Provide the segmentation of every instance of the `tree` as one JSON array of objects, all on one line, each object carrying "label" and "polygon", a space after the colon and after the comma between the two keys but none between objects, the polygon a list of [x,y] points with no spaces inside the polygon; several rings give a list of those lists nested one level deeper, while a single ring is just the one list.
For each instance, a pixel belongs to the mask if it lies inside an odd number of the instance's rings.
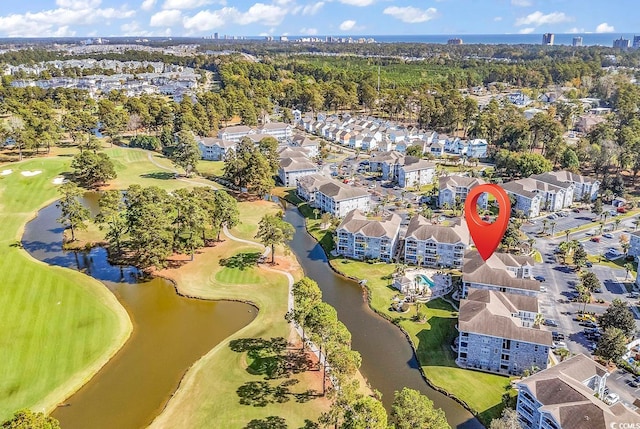
[{"label": "tree", "polygon": [[191,172],[196,170],[196,166],[202,155],[193,134],[189,131],[183,130],[177,133],[176,144],[170,152],[169,157],[175,166],[184,169],[187,176],[190,176]]},{"label": "tree", "polygon": [[492,420],[489,429],[522,429],[522,428],[518,420],[517,412],[513,409],[509,408],[505,408],[502,413],[501,418]]},{"label": "tree", "polygon": [[121,192],[113,189],[105,192],[100,196],[99,203],[100,211],[96,216],[95,221],[101,230],[107,228],[106,238],[114,245],[116,252],[120,252],[122,238],[127,228],[125,213],[124,214],[125,206]]},{"label": "tree", "polygon": [[275,246],[279,244],[286,246],[286,243],[292,239],[295,231],[294,227],[279,216],[275,215],[264,215],[259,223],[259,228],[255,238],[257,238],[266,246],[270,246],[272,255],[272,264],[275,264]]},{"label": "tree", "polygon": [[281,417],[277,416],[269,416],[263,419],[254,419],[249,422],[243,429],[289,429],[285,419]]},{"label": "tree", "polygon": [[629,273],[633,268],[633,264],[629,262],[628,262],[626,263],[625,263],[623,267],[624,267],[625,271],[625,281],[628,277]]},{"label": "tree", "polygon": [[450,428],[444,413],[441,409],[435,409],[432,401],[426,396],[421,394],[419,391],[404,387],[400,392],[396,391],[389,418],[390,423],[394,429],[443,429]]},{"label": "tree", "polygon": [[618,360],[626,353],[627,349],[626,347],[627,341],[625,334],[621,329],[613,327],[607,327],[598,342],[595,354],[611,362],[614,362]]},{"label": "tree", "polygon": [[599,196],[594,202],[593,204],[592,211],[594,214],[599,215],[603,213],[603,205],[602,200]]},{"label": "tree", "polygon": [[220,241],[220,229],[223,227],[232,228],[240,223],[240,211],[238,208],[238,203],[227,191],[216,191],[214,199],[214,208],[211,215],[214,220],[214,228],[216,228],[218,232],[218,241]]},{"label": "tree", "polygon": [[24,409],[16,412],[12,418],[4,422],[1,427],[3,429],[60,429],[59,422],[54,418],[46,415],[40,412],[35,412],[35,413],[28,409]]},{"label": "tree", "polygon": [[585,250],[582,246],[577,246],[574,251],[573,258],[574,265],[580,270],[581,269],[585,266],[586,266],[588,256]]},{"label": "tree", "polygon": [[154,266],[159,267],[164,266],[167,257],[173,253],[174,235],[172,203],[172,199],[166,191],[154,186],[147,188],[143,188],[138,185],[132,185],[127,190],[125,194],[126,215],[129,235],[128,245],[132,251],[135,265],[143,269],[148,269]]},{"label": "tree", "polygon": [[86,230],[87,226],[86,222],[90,219],[90,211],[80,202],[79,198],[83,196],[83,191],[75,184],[71,182],[65,182],[59,189],[61,197],[56,206],[61,209],[61,214],[57,221],[64,225],[68,225],[71,231],[71,240],[75,242],[75,230]]},{"label": "tree", "polygon": [[566,169],[572,171],[577,171],[580,166],[580,162],[577,155],[573,149],[567,148],[562,155],[561,166]]},{"label": "tree", "polygon": [[418,157],[418,158],[422,157],[422,146],[418,144],[419,145],[413,145],[409,146],[406,150],[406,155],[409,156]]},{"label": "tree", "polygon": [[101,99],[98,103],[98,115],[102,128],[102,134],[109,136],[110,143],[113,144],[113,141],[120,137],[127,128],[129,120],[129,114],[125,109],[119,108],[110,100],[105,99]]},{"label": "tree", "polygon": [[173,205],[177,210],[177,214],[173,220],[174,230],[174,249],[180,252],[189,252],[193,261],[195,249],[204,245],[204,229],[208,216],[206,210],[199,197],[199,193],[192,190],[188,190],[183,188],[173,192],[174,201]]},{"label": "tree", "polygon": [[292,290],[294,301],[294,308],[286,316],[287,320],[293,320],[302,328],[302,338],[303,346],[304,348],[305,336],[305,322],[308,315],[313,308],[321,302],[322,298],[322,292],[315,281],[307,277],[304,277],[294,284]]},{"label": "tree", "polygon": [[342,429],[387,429],[387,413],[381,402],[369,396],[362,396],[351,404],[347,409],[344,416],[344,420],[340,427]]},{"label": "tree", "polygon": [[625,234],[621,234],[619,240],[622,249],[626,257],[631,246],[629,240],[629,236]]},{"label": "tree", "polygon": [[611,305],[607,308],[603,314],[598,317],[598,322],[603,329],[612,328],[618,328],[628,337],[632,336],[636,329],[634,316],[629,308],[628,303],[617,298],[612,301]]},{"label": "tree", "polygon": [[107,181],[118,177],[114,165],[108,155],[102,152],[97,153],[86,150],[75,155],[71,163],[71,167],[73,171],[74,176],[78,182],[88,187],[94,187],[103,184]]}]

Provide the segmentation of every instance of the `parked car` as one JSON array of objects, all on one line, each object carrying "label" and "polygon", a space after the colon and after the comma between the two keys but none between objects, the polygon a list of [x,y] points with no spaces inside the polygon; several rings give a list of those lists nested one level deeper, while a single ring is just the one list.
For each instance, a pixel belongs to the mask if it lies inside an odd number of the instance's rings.
[{"label": "parked car", "polygon": [[547,292],[547,288],[544,286],[540,286],[540,292],[545,293]]},{"label": "parked car", "polygon": [[540,275],[536,276],[534,276],[534,279],[540,282],[544,282],[546,281],[545,277],[544,277]]},{"label": "parked car", "polygon": [[585,235],[590,236],[594,236],[595,234],[595,232],[591,230],[586,232],[585,231]]},{"label": "parked car", "polygon": [[574,208],[572,211],[575,213],[580,213],[580,209],[578,208]]},{"label": "parked car", "polygon": [[640,386],[640,382],[634,379],[631,379],[627,382],[630,387],[635,388],[639,388]]},{"label": "parked car", "polygon": [[544,325],[553,327],[557,327],[558,325],[557,321],[556,321],[552,319],[545,319],[543,323]]},{"label": "parked car", "polygon": [[586,322],[581,322],[580,325],[585,327],[592,328],[597,328],[597,324],[595,322],[591,321],[584,321]]},{"label": "parked car", "polygon": [[600,238],[598,237],[592,237],[590,240],[590,241],[598,243],[600,242]]},{"label": "parked car", "polygon": [[552,349],[567,348],[567,346],[565,342],[561,341],[556,341],[558,342],[553,342]]},{"label": "parked car", "polygon": [[618,402],[620,399],[618,394],[612,392],[608,394],[607,394],[604,399],[604,402],[608,404],[608,405],[612,405]]},{"label": "parked car", "polygon": [[554,341],[564,340],[565,339],[565,335],[562,333],[555,331],[552,332],[552,337]]},{"label": "parked car", "polygon": [[612,239],[613,237],[614,236],[610,233],[607,233],[603,234],[603,237],[605,238]]},{"label": "parked car", "polygon": [[619,213],[626,213],[627,211],[628,210],[624,207],[619,207],[615,210]]},{"label": "parked car", "polygon": [[588,261],[587,260],[586,264],[585,264],[587,268],[591,268],[593,267],[593,263]]}]

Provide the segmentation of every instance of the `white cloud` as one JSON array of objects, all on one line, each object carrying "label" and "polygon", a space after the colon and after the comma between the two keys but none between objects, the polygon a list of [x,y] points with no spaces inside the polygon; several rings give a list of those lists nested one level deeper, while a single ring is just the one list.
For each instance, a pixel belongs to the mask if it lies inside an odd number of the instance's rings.
[{"label": "white cloud", "polygon": [[141,9],[146,10],[150,10],[155,6],[156,2],[156,0],[144,0],[141,5]]},{"label": "white cloud", "polygon": [[250,24],[256,22],[266,25],[276,26],[280,24],[288,13],[287,9],[274,5],[268,5],[261,3],[256,3],[249,8],[245,13],[241,14],[237,22],[238,24],[243,25]]},{"label": "white cloud", "polygon": [[163,9],[192,9],[200,7],[214,3],[217,3],[213,0],[166,0],[162,6]]},{"label": "white cloud", "polygon": [[374,3],[376,1],[374,0],[339,0],[341,3],[354,6],[363,7],[368,6]]},{"label": "white cloud", "polygon": [[352,30],[355,26],[356,25],[356,21],[354,20],[345,20],[340,24],[339,29],[342,31],[348,31]]},{"label": "white cloud", "polygon": [[185,29],[195,31],[205,31],[222,27],[225,23],[236,21],[240,15],[240,13],[236,8],[230,7],[226,7],[215,11],[204,10],[191,17],[187,17],[183,18],[183,25]]},{"label": "white cloud", "polygon": [[119,8],[100,8],[101,0],[57,0],[56,3],[59,7],[55,9],[47,9],[36,12],[28,12],[21,14],[12,14],[0,17],[0,35],[11,37],[25,36],[30,37],[36,36],[45,37],[75,34],[75,30],[71,30],[71,26],[86,26],[93,25],[102,21],[112,19],[126,19],[134,16],[136,12],[123,6]]},{"label": "white cloud", "polygon": [[615,31],[615,30],[614,26],[607,24],[609,23],[603,22],[596,27],[595,32],[598,33],[607,33]]},{"label": "white cloud", "polygon": [[515,23],[516,26],[530,25],[539,26],[547,24],[554,24],[573,20],[563,12],[553,12],[548,14],[544,14],[540,11],[536,11],[524,17],[518,18]]},{"label": "white cloud", "polygon": [[585,33],[585,29],[583,28],[574,27],[567,30],[566,33]]},{"label": "white cloud", "polygon": [[305,15],[314,15],[323,7],[325,3],[321,1],[314,4],[310,4],[306,5],[302,8],[302,14]]},{"label": "white cloud", "polygon": [[497,17],[494,17],[493,21],[498,22],[499,22],[503,20],[503,17],[499,16],[495,16]]},{"label": "white cloud", "polygon": [[532,5],[532,1],[530,0],[511,0],[511,4],[515,6],[522,7],[527,7]]},{"label": "white cloud", "polygon": [[162,10],[152,15],[150,19],[150,26],[155,27],[170,27],[175,25],[181,22],[182,15],[180,10]]},{"label": "white cloud", "polygon": [[318,34],[318,30],[315,28],[301,28],[300,30],[300,34],[303,35],[316,35]]},{"label": "white cloud", "polygon": [[519,34],[530,34],[534,32],[535,31],[535,27],[526,27],[528,28],[523,28],[519,30]]},{"label": "white cloud", "polygon": [[384,9],[383,13],[389,15],[406,23],[420,23],[429,21],[437,16],[437,8],[429,8],[425,10],[410,6],[404,7],[391,6]]},{"label": "white cloud", "polygon": [[101,0],[56,0],[56,5],[61,8],[74,9],[79,9],[96,8],[101,5]]}]

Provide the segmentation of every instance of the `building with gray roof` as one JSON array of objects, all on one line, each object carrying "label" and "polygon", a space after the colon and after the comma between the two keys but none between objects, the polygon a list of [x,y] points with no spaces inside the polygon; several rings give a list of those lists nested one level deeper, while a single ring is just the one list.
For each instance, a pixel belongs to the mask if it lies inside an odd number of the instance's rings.
[{"label": "building with gray roof", "polygon": [[398,239],[401,221],[401,217],[395,214],[391,214],[380,219],[373,219],[367,218],[360,210],[353,210],[347,214],[337,229],[336,232],[338,238],[337,249],[337,253],[355,259],[378,259],[389,263],[393,258]]}]

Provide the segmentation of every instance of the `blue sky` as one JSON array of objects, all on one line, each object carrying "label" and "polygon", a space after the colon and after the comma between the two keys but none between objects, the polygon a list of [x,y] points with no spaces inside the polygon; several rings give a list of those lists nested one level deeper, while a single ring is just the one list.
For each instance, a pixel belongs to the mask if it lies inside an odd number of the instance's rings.
[{"label": "blue sky", "polygon": [[0,37],[23,36],[37,37],[52,36],[110,36],[125,35],[148,36],[203,36],[215,33],[234,35],[333,35],[478,34],[535,33],[551,32],[558,33],[633,33],[640,21],[636,0],[348,0],[44,0],[12,1],[0,0]]}]

